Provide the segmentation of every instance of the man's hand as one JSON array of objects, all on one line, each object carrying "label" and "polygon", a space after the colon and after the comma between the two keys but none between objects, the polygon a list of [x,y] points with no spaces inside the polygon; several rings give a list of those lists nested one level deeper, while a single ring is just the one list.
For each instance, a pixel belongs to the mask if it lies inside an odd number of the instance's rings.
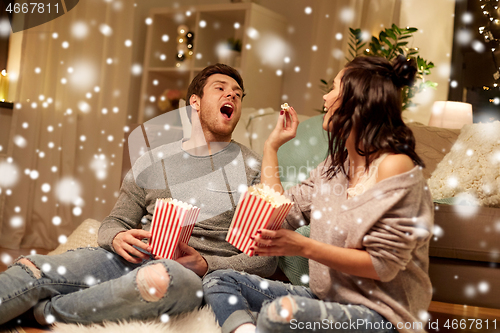
[{"label": "man's hand", "polygon": [[144,253],[133,247],[135,246],[149,252],[150,248],[147,243],[140,241],[145,238],[149,239],[151,237],[151,233],[147,231],[140,229],[130,229],[130,230],[118,233],[114,238],[112,244],[115,252],[121,256],[126,260],[132,263],[140,263],[144,260],[149,259],[149,255]]},{"label": "man's hand", "polygon": [[179,242],[178,247],[179,245],[180,250],[185,253],[182,257],[175,260],[181,264],[185,267],[191,270],[201,277],[204,276],[208,269],[208,265],[205,259],[193,248],[184,243]]}]

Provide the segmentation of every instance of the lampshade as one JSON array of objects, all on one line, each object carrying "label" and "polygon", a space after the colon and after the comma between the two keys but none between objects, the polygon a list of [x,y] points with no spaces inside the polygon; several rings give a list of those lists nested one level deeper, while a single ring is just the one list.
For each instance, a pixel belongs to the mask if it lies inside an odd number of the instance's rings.
[{"label": "lampshade", "polygon": [[433,104],[431,116],[429,122],[429,126],[448,128],[458,129],[462,128],[465,124],[472,124],[473,117],[472,116],[472,105],[468,103],[459,102],[443,101],[437,101]]}]

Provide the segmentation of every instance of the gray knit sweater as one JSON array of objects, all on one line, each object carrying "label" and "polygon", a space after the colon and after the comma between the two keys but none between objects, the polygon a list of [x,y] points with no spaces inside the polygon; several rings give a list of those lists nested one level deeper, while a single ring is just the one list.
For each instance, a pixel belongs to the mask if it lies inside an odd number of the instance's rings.
[{"label": "gray knit sweater", "polygon": [[98,242],[101,247],[113,252],[112,241],[117,233],[133,228],[149,230],[155,204],[157,198],[172,198],[195,205],[201,209],[189,243],[194,248],[205,258],[208,264],[208,272],[220,269],[233,269],[263,276],[273,275],[277,265],[277,257],[250,257],[224,241],[242,190],[260,181],[260,169],[261,161],[259,156],[244,146],[233,141],[222,150],[210,156],[195,156],[183,150],[181,141],[158,147],[138,159],[123,181],[119,198],[109,216],[104,219],[98,233]]},{"label": "gray knit sweater", "polygon": [[[319,241],[341,247],[366,250],[370,255],[376,271],[381,281],[349,275],[332,269],[315,261],[309,260],[311,290],[322,300],[342,303],[363,305],[378,312],[396,326],[400,332],[410,332],[415,330],[404,329],[404,325],[418,327],[419,318],[427,309],[430,303],[432,292],[428,271],[429,260],[428,250],[433,224],[433,207],[430,192],[419,166],[408,172],[383,180],[362,194],[348,199],[346,194],[347,180],[345,176],[339,175],[328,181],[323,174],[326,161],[311,172],[311,177],[301,184],[288,190],[286,194],[296,203],[287,218],[285,227],[294,229],[310,222],[311,230],[310,237]],[[425,328],[425,321],[421,326]]]}]

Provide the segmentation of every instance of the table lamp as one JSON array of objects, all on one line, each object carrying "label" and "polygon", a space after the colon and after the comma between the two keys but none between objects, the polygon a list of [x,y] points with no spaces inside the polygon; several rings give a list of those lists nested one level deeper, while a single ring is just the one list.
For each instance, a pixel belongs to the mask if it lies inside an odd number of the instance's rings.
[{"label": "table lamp", "polygon": [[468,103],[447,101],[436,101],[433,105],[431,115],[429,122],[429,126],[448,128],[458,129],[462,128],[465,124],[472,124],[473,120],[472,111],[472,105]]}]

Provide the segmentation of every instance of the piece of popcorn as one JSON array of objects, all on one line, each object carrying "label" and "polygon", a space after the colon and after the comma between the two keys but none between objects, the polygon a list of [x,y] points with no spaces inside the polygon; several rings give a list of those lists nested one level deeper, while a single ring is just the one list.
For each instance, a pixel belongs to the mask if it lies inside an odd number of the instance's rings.
[{"label": "piece of popcorn", "polygon": [[260,183],[255,185],[248,188],[248,192],[270,203],[274,208],[287,203],[291,203],[291,201],[283,195],[275,191],[267,185]]},{"label": "piece of popcorn", "polygon": [[281,109],[285,111],[289,111],[290,105],[289,107],[288,103],[285,103],[281,105]]}]

